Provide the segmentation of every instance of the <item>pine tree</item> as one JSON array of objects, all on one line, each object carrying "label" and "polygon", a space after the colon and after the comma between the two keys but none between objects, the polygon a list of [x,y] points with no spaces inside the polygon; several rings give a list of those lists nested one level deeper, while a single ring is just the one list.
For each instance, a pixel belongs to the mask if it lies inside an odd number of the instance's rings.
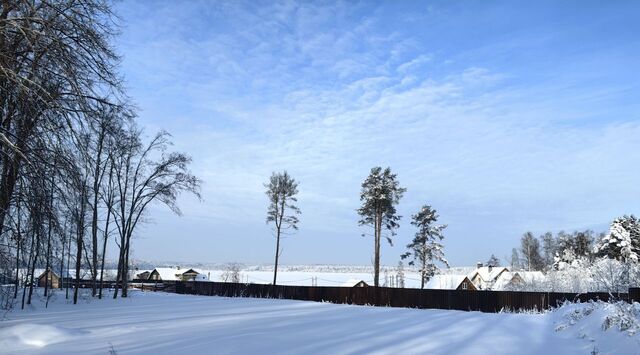
[{"label": "pine tree", "polygon": [[498,258],[493,254],[492,254],[488,261],[486,263],[487,266],[492,267],[498,267],[500,266],[500,262]]},{"label": "pine tree", "polygon": [[[395,206],[398,204],[406,189],[400,187],[396,175],[391,172],[390,168],[383,169],[380,167],[374,167],[363,183],[360,198],[362,205],[357,211],[361,218],[359,225],[365,225],[373,227],[374,231],[374,286],[379,286],[380,264],[380,255],[381,239],[384,235],[390,245],[393,245],[391,237],[395,235],[395,230],[400,227],[398,221],[402,218],[397,214]],[[385,229],[389,234],[382,234]]]},{"label": "pine tree", "polygon": [[582,232],[574,232],[574,252],[577,257],[584,257],[590,260],[592,256],[593,246],[594,240],[593,231],[589,230],[586,230]]},{"label": "pine tree", "polygon": [[597,254],[621,261],[626,262],[638,263],[640,260],[640,221],[633,215],[629,216],[625,216],[617,218],[612,222],[609,233],[597,243],[595,250]]},{"label": "pine tree", "polygon": [[269,204],[266,222],[275,224],[273,228],[276,239],[276,245],[274,269],[273,285],[276,285],[279,257],[281,253],[280,244],[281,235],[289,230],[297,230],[299,220],[297,215],[301,213],[299,208],[293,203],[297,203],[298,183],[285,171],[281,173],[272,173],[269,183],[265,184],[267,189],[266,193],[269,199]]},{"label": "pine tree", "polygon": [[444,239],[442,232],[448,226],[444,225],[436,225],[438,217],[436,210],[430,207],[432,206],[424,205],[418,214],[412,216],[412,220],[411,224],[418,228],[414,238],[411,243],[406,246],[410,250],[401,256],[402,260],[411,257],[413,260],[409,262],[409,265],[414,265],[416,261],[419,262],[421,275],[421,288],[424,288],[425,283],[436,273],[437,269],[435,262],[438,261],[449,267],[448,261],[444,258],[443,245],[439,242]]}]

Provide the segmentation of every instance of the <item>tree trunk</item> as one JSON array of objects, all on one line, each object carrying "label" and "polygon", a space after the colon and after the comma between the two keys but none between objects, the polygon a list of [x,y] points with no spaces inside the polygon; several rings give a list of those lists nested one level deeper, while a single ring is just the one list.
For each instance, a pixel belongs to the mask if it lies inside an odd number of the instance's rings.
[{"label": "tree trunk", "polygon": [[30,274],[29,291],[27,303],[28,305],[31,304],[34,282],[34,276],[36,264],[39,257],[40,247],[40,230],[38,227],[36,230],[36,236],[35,255],[34,259],[32,261],[32,265],[30,270]]},{"label": "tree trunk", "polygon": [[115,287],[114,292],[113,299],[116,299],[118,295],[119,287],[119,283],[121,282],[121,278],[124,261],[124,249],[125,245],[123,236],[121,238],[119,254],[118,267],[117,271]]},{"label": "tree trunk", "polygon": [[[20,273],[19,274],[20,268],[20,252],[21,248],[20,233],[18,229],[17,245],[16,268],[15,284],[14,295],[14,299],[18,298],[17,297],[19,285]],[[18,218],[20,218],[19,215]]]},{"label": "tree trunk", "polygon": [[128,289],[127,285],[128,281],[129,254],[130,246],[130,241],[131,235],[130,233],[127,237],[125,252],[125,257],[123,266],[122,281],[122,297],[124,298],[128,297]]},{"label": "tree trunk", "polygon": [[379,286],[380,262],[380,249],[382,217],[382,213],[377,210],[376,212],[376,216],[374,224],[375,225],[374,230],[374,237],[375,243],[374,248],[374,286],[377,287]]},{"label": "tree trunk", "polygon": [[[75,280],[75,285],[73,299],[73,304],[77,304],[78,294],[80,283],[81,264],[82,260],[83,238],[81,234],[80,230],[78,230],[77,235],[77,245],[76,262],[75,273],[76,271]],[[78,226],[78,229],[83,228],[83,226]]]},{"label": "tree trunk", "polygon": [[104,268],[106,249],[108,238],[109,218],[110,214],[108,214],[107,217],[104,234],[103,239],[102,253],[101,260],[100,274],[99,289],[99,293],[98,298],[100,299],[102,298],[103,284],[103,280]]},{"label": "tree trunk", "polygon": [[66,238],[65,233],[66,235],[66,221],[65,224],[64,228],[62,232],[62,245],[60,263],[60,273],[59,288],[63,288],[65,278],[64,273],[65,258]]},{"label": "tree trunk", "polygon": [[69,290],[71,281],[69,271],[70,262],[71,248],[71,235],[69,234],[67,242],[67,263],[66,261],[67,268],[67,272],[65,276],[66,280],[66,284],[65,299],[69,299]]},{"label": "tree trunk", "polygon": [[92,221],[91,229],[92,233],[92,295],[94,298],[96,294],[97,278],[98,246],[98,205],[99,189],[101,160],[104,137],[104,129],[101,127],[98,144],[97,153],[96,164],[94,173],[93,192]]},{"label": "tree trunk", "polygon": [[276,229],[276,240],[277,238],[276,246],[274,270],[273,284],[275,287],[276,283],[277,277],[277,271],[279,258],[279,254],[280,234],[280,229],[278,226]]}]

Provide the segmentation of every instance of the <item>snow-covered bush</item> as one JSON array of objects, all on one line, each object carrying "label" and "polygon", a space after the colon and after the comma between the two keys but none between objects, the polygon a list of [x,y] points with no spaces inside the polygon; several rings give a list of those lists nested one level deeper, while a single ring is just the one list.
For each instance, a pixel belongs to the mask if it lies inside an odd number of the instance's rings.
[{"label": "snow-covered bush", "polygon": [[625,262],[607,258],[598,258],[590,267],[590,273],[596,290],[606,292],[614,293],[627,292],[630,287],[637,286],[638,264]]},{"label": "snow-covered bush", "polygon": [[610,314],[605,317],[602,326],[603,330],[608,330],[612,328],[617,328],[620,332],[625,332],[630,336],[637,334],[640,330],[640,303],[635,302],[631,304],[622,301],[612,304]]},{"label": "snow-covered bush", "polygon": [[621,340],[617,336],[613,334],[608,335],[602,334],[614,331],[620,332],[624,336],[637,336],[640,331],[640,303],[629,303],[622,301],[611,303],[596,301],[598,302],[578,303],[567,302],[557,309],[552,312],[557,317],[555,331],[570,331],[575,333],[578,337],[590,339],[592,341],[601,340],[607,338],[614,342]]}]

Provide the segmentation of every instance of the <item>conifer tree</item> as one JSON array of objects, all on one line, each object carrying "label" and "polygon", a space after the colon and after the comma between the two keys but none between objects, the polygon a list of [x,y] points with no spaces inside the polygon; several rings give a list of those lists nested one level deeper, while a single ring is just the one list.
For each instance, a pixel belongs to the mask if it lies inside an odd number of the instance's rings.
[{"label": "conifer tree", "polygon": [[[360,198],[362,205],[357,211],[361,218],[358,225],[371,226],[374,230],[374,286],[379,286],[381,238],[384,236],[391,246],[393,246],[391,237],[395,235],[395,231],[399,226],[399,222],[402,217],[397,214],[396,207],[406,190],[400,187],[396,175],[391,172],[390,168],[383,169],[380,167],[374,167],[363,183]],[[388,234],[382,234],[385,230]]]},{"label": "conifer tree", "polygon": [[418,228],[414,238],[411,243],[406,246],[410,250],[400,257],[404,259],[411,257],[414,259],[408,263],[413,266],[417,261],[420,265],[421,279],[421,288],[424,288],[425,283],[436,273],[437,269],[435,262],[438,261],[449,267],[448,261],[444,258],[443,246],[440,242],[444,239],[442,232],[448,226],[444,225],[436,225],[438,217],[436,210],[425,204],[418,214],[412,216],[412,220],[411,224]]},{"label": "conifer tree", "polygon": [[281,236],[289,230],[294,231],[298,229],[297,225],[299,221],[297,215],[301,213],[299,208],[294,204],[297,202],[298,184],[286,171],[279,173],[272,173],[269,183],[264,185],[267,189],[266,193],[269,199],[269,204],[266,222],[274,225],[273,229],[276,240],[276,245],[274,269],[273,285],[276,285],[278,264],[281,251],[280,244]]}]

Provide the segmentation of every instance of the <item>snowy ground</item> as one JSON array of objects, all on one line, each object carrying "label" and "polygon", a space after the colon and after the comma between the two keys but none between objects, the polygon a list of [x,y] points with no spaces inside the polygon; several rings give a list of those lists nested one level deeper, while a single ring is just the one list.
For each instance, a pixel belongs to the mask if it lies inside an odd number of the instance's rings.
[{"label": "snowy ground", "polygon": [[639,354],[638,338],[616,329],[602,330],[602,322],[607,313],[604,305],[574,305],[544,314],[489,314],[473,312],[366,307],[297,301],[176,295],[135,291],[129,299],[84,300],[78,305],[67,304],[63,295],[52,301],[46,311],[39,302],[27,310],[13,310],[0,323],[0,353],[17,354],[106,354],[114,351],[120,354],[174,353],[189,354],[321,353],[332,354],[360,353],[499,354],[588,354],[595,349],[604,354]]}]

